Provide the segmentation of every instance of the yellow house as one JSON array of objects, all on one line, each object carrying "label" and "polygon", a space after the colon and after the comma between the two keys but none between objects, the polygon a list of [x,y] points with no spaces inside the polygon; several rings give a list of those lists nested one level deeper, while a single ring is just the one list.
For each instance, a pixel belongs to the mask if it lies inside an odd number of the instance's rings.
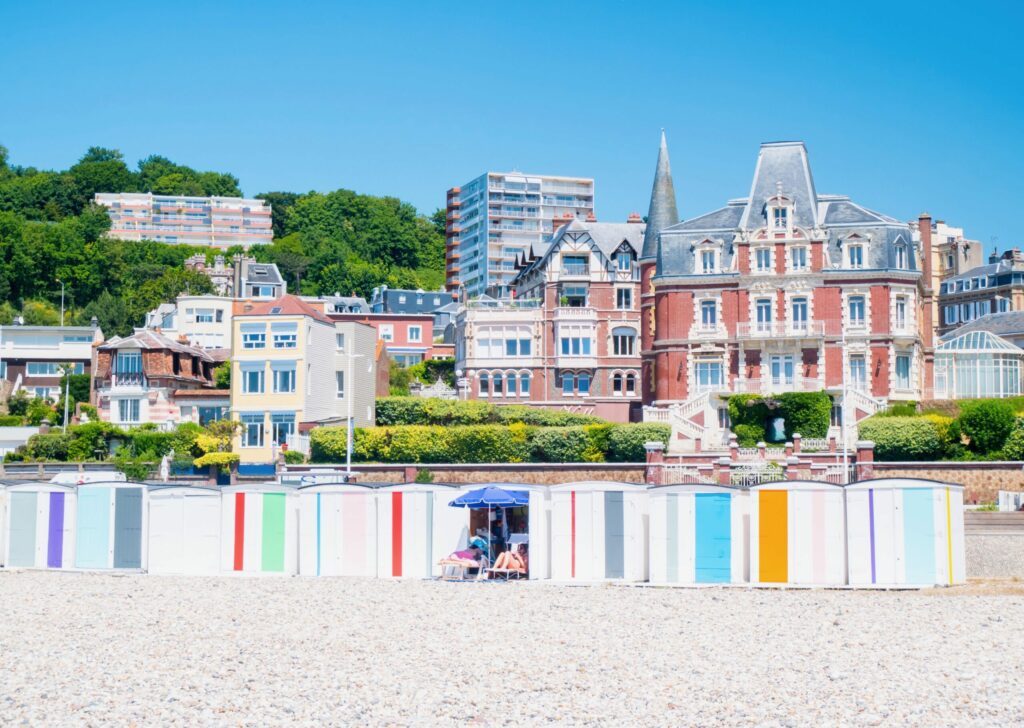
[{"label": "yellow house", "polygon": [[372,327],[352,323],[336,324],[321,311],[295,296],[286,295],[269,302],[248,304],[232,320],[231,416],[242,423],[233,447],[243,463],[270,462],[292,434],[304,432],[320,424],[345,424],[351,414],[356,426],[373,425],[375,362],[372,355],[376,337]]}]

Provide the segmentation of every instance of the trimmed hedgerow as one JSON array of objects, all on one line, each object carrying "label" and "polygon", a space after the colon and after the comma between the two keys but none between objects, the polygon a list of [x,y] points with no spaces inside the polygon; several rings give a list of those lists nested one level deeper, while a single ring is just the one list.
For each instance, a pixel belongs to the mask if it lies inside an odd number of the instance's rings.
[{"label": "trimmed hedgerow", "polygon": [[1012,405],[1005,401],[989,399],[962,403],[960,416],[956,420],[956,431],[967,438],[967,446],[972,452],[984,454],[995,452],[1002,449],[1015,424],[1016,418]]},{"label": "trimmed hedgerow", "polygon": [[415,397],[388,397],[376,399],[376,425],[381,426],[408,425],[446,425],[506,424],[519,423],[538,426],[569,426],[602,423],[601,418],[556,410],[549,410],[521,405],[497,405],[477,400],[465,401]]},{"label": "trimmed hedgerow", "polygon": [[[358,462],[411,463],[506,463],[529,462],[642,462],[645,458],[644,443],[653,440],[668,441],[671,429],[666,425],[638,424],[613,425],[609,424],[547,428],[516,423],[509,425],[468,425],[444,427],[440,425],[356,428],[353,446],[353,459]],[[347,444],[345,427],[319,427],[311,431],[311,462],[339,462],[345,459]]]},{"label": "trimmed hedgerow", "polygon": [[613,427],[608,437],[609,443],[607,459],[613,462],[644,462],[646,458],[645,446],[647,442],[661,441],[667,448],[671,435],[671,425],[656,423],[639,423],[630,425],[617,425]]},{"label": "trimmed hedgerow", "polygon": [[829,428],[832,405],[832,398],[826,392],[792,392],[779,395],[775,398],[779,404],[774,416],[784,417],[785,433],[787,439],[791,439],[796,432],[807,438],[822,438],[826,436]]},{"label": "trimmed hedgerow", "polygon": [[892,461],[914,461],[938,459],[944,455],[945,445],[936,425],[931,419],[920,417],[880,417],[876,415],[861,422],[859,426],[859,437],[863,440],[869,440],[875,443],[875,456],[877,460]]}]

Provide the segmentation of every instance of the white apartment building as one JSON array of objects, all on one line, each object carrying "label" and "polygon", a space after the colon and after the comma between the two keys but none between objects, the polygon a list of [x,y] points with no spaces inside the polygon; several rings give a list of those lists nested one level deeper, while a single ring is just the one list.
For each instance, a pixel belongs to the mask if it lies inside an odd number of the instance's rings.
[{"label": "white apartment building", "polygon": [[124,240],[150,240],[166,243],[214,247],[224,249],[237,245],[246,248],[256,244],[270,244],[273,239],[270,204],[262,200],[230,197],[200,197],[176,195],[155,195],[151,193],[96,193],[95,202],[107,208],[111,223],[110,236]]},{"label": "white apartment building", "polygon": [[92,374],[94,358],[94,345],[103,341],[103,332],[96,326],[30,326],[16,325],[0,326],[0,386],[12,393],[24,388],[32,397],[59,399],[63,365],[69,364],[73,374]]},{"label": "white apartment building", "polygon": [[446,287],[453,292],[464,286],[469,298],[486,293],[499,296],[507,294],[516,271],[516,258],[529,255],[537,246],[548,241],[561,225],[574,220],[594,220],[594,180],[590,178],[488,172],[462,186],[449,189],[447,198],[446,261]]}]

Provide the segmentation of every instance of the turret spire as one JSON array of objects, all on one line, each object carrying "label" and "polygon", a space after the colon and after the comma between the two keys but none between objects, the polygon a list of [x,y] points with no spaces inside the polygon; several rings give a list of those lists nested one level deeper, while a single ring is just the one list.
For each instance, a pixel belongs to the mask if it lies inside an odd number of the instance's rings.
[{"label": "turret spire", "polygon": [[664,229],[679,222],[676,198],[671,172],[665,132],[662,128],[658,156],[642,250],[641,259],[653,258],[657,256],[658,235]]}]

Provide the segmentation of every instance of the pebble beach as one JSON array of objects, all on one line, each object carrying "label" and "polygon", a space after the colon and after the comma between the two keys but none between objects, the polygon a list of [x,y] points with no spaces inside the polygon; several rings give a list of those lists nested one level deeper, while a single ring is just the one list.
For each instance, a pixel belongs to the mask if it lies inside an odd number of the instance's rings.
[{"label": "pebble beach", "polygon": [[324,723],[378,725],[682,724],[767,725],[1009,725],[1024,717],[1024,588],[965,588],[916,592],[881,592],[561,586],[548,583],[456,583],[346,579],[169,577],[41,572],[0,572],[0,723],[35,725],[260,725]]}]

